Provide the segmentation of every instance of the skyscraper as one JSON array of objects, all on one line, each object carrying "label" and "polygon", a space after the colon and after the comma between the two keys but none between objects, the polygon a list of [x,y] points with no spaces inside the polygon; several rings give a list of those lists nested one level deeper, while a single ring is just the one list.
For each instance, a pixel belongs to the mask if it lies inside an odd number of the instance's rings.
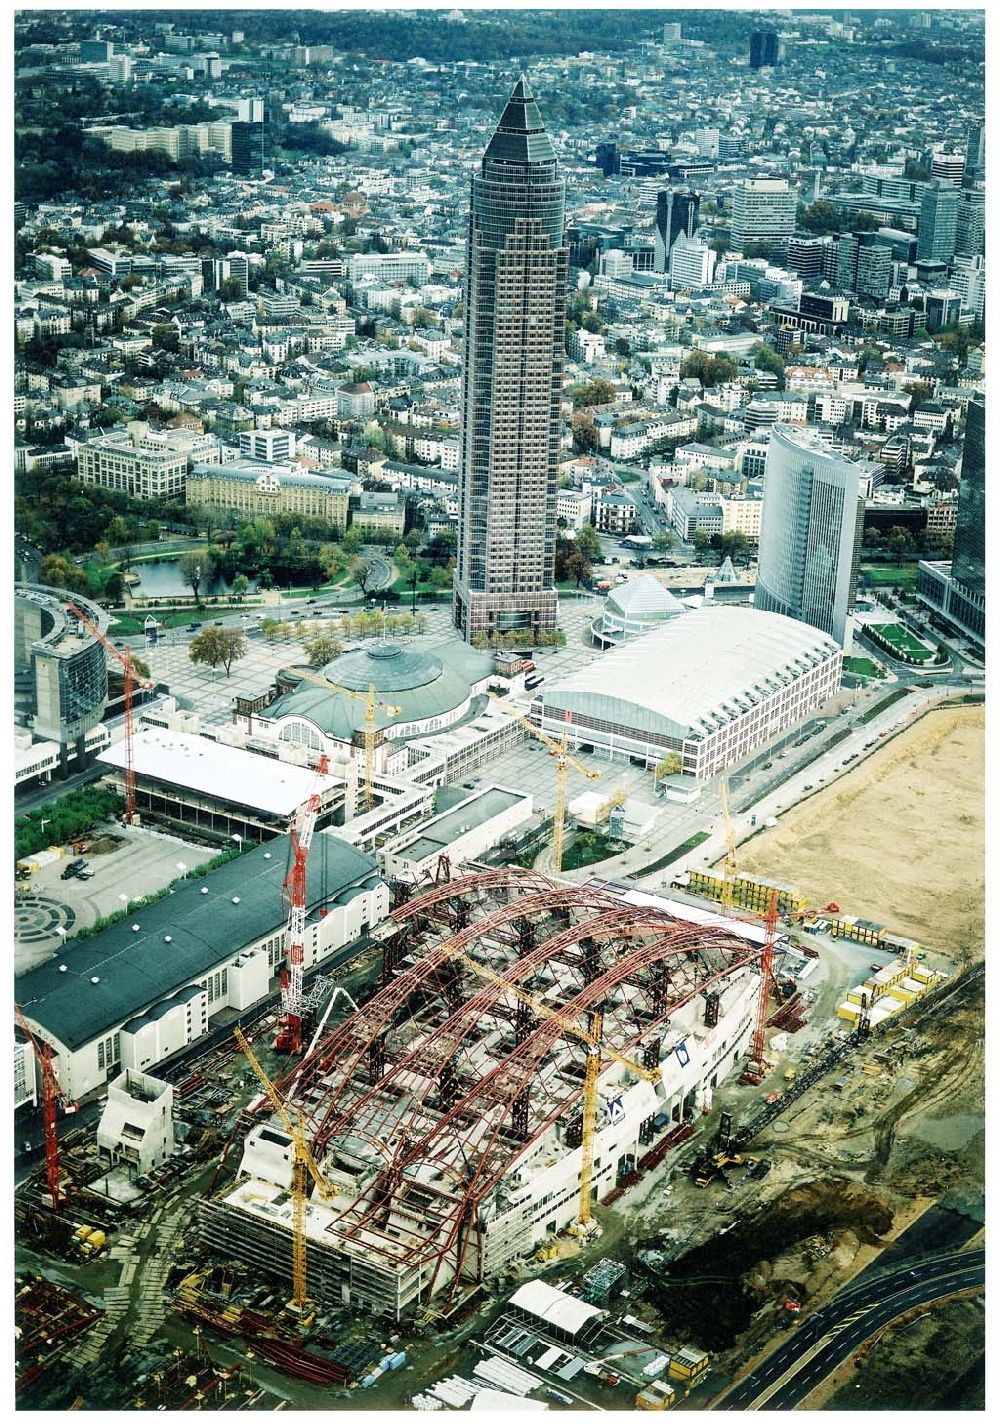
[{"label": "skyscraper", "polygon": [[239,173],[260,174],[263,168],[264,152],[264,126],[263,122],[233,121],[232,126],[231,153],[233,171]]},{"label": "skyscraper", "polygon": [[459,535],[454,608],[455,623],[467,640],[496,631],[555,628],[557,611],[554,571],[557,483],[568,261],[564,228],[565,186],[536,105],[523,78],[515,86],[478,170],[472,177],[465,293],[465,326]]},{"label": "skyscraper", "polygon": [[671,249],[679,236],[694,237],[698,226],[699,195],[690,190],[667,190],[657,194],[654,269],[657,273],[669,271]]},{"label": "skyscraper", "polygon": [[750,69],[757,69],[765,67],[773,67],[778,63],[779,55],[779,42],[777,33],[770,31],[755,31],[751,33],[749,59]]},{"label": "skyscraper", "polygon": [[786,178],[750,178],[735,186],[732,197],[731,239],[733,248],[741,248],[750,243],[765,242],[786,250],[796,222],[797,195]]},{"label": "skyscraper", "polygon": [[766,458],[755,608],[785,614],[822,629],[844,645],[848,635],[848,613],[855,599],[864,510],[859,468],[804,432],[780,425],[772,429]]},{"label": "skyscraper", "polygon": [[948,262],[954,257],[956,245],[959,190],[954,185],[940,179],[933,179],[923,187],[918,225],[917,261],[926,260]]},{"label": "skyscraper", "polygon": [[966,589],[982,596],[985,590],[985,403],[980,397],[968,402],[953,552],[952,578]]}]

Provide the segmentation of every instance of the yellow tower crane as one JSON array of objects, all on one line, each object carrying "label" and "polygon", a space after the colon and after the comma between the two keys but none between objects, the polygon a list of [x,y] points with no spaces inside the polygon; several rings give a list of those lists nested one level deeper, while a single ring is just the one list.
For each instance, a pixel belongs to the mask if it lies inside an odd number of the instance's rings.
[{"label": "yellow tower crane", "polygon": [[654,1083],[661,1079],[660,1069],[647,1069],[625,1055],[602,1043],[603,1016],[600,1010],[591,1010],[589,1028],[585,1030],[571,1019],[550,1007],[536,997],[461,951],[449,950],[449,957],[457,961],[488,982],[500,986],[542,1018],[554,1022],[566,1033],[575,1037],[587,1047],[581,1118],[581,1158],[579,1206],[576,1230],[578,1235],[587,1236],[592,1222],[591,1195],[598,1098],[598,1083],[603,1054],[647,1082]]},{"label": "yellow tower crane", "polygon": [[370,684],[366,693],[340,686],[318,674],[290,665],[272,660],[266,660],[275,668],[288,669],[295,677],[359,701],[364,701],[366,706],[364,733],[365,799],[366,811],[371,811],[374,804],[373,786],[376,730],[376,711],[382,711],[391,717],[401,714],[401,707],[380,701],[374,684]]},{"label": "yellow tower crane", "polygon": [[339,1190],[327,1183],[309,1148],[301,1115],[297,1123],[293,1121],[283,1098],[262,1067],[241,1028],[235,1027],[234,1037],[258,1079],[272,1108],[281,1118],[293,1142],[294,1157],[292,1193],[293,1207],[292,1246],[292,1298],[287,1307],[303,1324],[312,1318],[313,1310],[307,1296],[306,1217],[308,1197],[307,1175],[311,1177],[321,1197],[325,1200],[333,1198]]},{"label": "yellow tower crane", "polygon": [[531,735],[544,744],[556,759],[556,777],[552,850],[553,868],[556,875],[561,874],[565,823],[567,767],[572,766],[589,780],[598,780],[601,775],[598,771],[589,769],[569,753],[565,735],[560,743],[532,723],[515,708],[499,695],[491,693],[491,697],[507,712],[523,725]]},{"label": "yellow tower crane", "polygon": [[732,908],[734,900],[734,885],[738,872],[738,867],[735,834],[730,812],[728,792],[728,781],[724,778],[719,785],[722,812],[726,834],[727,854],[724,863],[721,903],[723,911],[728,911]]}]

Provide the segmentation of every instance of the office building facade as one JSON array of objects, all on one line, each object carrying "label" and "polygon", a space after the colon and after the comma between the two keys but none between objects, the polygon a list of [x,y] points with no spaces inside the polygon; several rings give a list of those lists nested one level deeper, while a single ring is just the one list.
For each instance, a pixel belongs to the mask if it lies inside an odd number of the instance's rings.
[{"label": "office building facade", "polygon": [[784,178],[758,178],[746,180],[735,188],[732,200],[731,238],[733,249],[741,249],[749,243],[768,243],[778,248],[786,249],[795,227],[797,202],[796,193]]},{"label": "office building facade", "polygon": [[233,121],[231,128],[231,162],[234,173],[260,174],[263,168],[264,158],[264,126],[262,122]]},{"label": "office building facade", "polygon": [[954,256],[956,249],[959,196],[959,189],[949,182],[939,179],[932,179],[924,189],[920,205],[917,234],[917,259],[949,263]]},{"label": "office building facade", "polygon": [[968,402],[952,562],[919,561],[916,589],[918,597],[963,632],[980,641],[985,641],[985,459],[986,449],[985,404],[981,397]]},{"label": "office building facade", "polygon": [[849,636],[849,613],[855,598],[864,512],[859,467],[805,432],[780,425],[772,429],[766,462],[755,608],[781,613],[820,628],[844,646]]},{"label": "office building facade", "polygon": [[669,270],[671,250],[679,237],[693,238],[697,230],[700,199],[698,194],[690,190],[667,190],[657,194],[656,219],[655,224],[654,271],[665,272]]},{"label": "office building facade", "polygon": [[478,634],[524,628],[554,629],[558,610],[554,571],[561,397],[568,260],[564,229],[565,185],[534,101],[523,79],[517,82],[472,183],[465,293],[465,334],[458,560],[455,578],[454,622],[468,641]]},{"label": "office building facade", "polygon": [[774,67],[779,61],[779,39],[777,33],[773,31],[755,31],[751,34],[749,54],[749,64],[751,69]]}]

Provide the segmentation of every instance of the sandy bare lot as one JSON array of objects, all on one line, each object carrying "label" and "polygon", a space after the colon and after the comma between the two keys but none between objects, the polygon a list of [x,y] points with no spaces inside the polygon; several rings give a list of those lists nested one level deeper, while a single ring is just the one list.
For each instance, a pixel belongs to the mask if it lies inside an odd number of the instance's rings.
[{"label": "sandy bare lot", "polygon": [[982,706],[932,711],[830,787],[781,817],[780,825],[757,836],[739,850],[740,866],[800,888],[814,906],[837,901],[845,912],[866,917],[930,946],[964,957],[981,953],[984,944],[985,852],[984,781],[985,720]]}]

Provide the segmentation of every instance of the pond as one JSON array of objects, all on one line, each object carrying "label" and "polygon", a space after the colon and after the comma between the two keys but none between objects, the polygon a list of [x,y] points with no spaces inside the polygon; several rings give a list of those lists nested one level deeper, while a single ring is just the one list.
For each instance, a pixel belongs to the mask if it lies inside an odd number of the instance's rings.
[{"label": "pond", "polygon": [[[192,590],[181,574],[178,560],[165,560],[158,563],[142,562],[134,564],[130,573],[138,576],[139,583],[130,582],[129,587],[133,598],[191,596]],[[224,595],[230,591],[230,581],[217,572],[211,581],[203,581],[198,592],[202,599]],[[249,590],[257,590],[257,579],[252,577],[249,582]]]}]

